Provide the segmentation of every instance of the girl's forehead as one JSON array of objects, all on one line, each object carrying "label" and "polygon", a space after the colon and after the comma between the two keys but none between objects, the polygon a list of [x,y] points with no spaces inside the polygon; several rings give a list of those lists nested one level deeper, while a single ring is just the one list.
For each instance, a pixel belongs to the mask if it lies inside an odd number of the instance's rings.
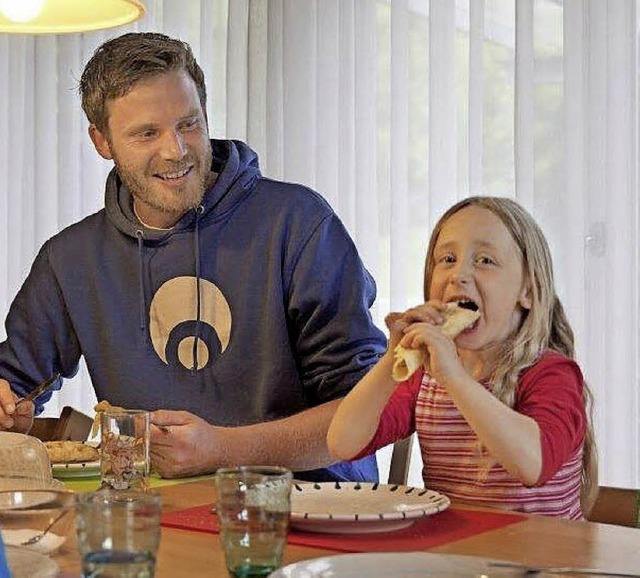
[{"label": "girl's forehead", "polygon": [[502,220],[490,210],[477,206],[467,206],[454,214],[444,222],[437,239],[436,246],[439,247],[452,245],[471,244],[482,246],[494,246],[498,248],[518,248],[509,230]]}]

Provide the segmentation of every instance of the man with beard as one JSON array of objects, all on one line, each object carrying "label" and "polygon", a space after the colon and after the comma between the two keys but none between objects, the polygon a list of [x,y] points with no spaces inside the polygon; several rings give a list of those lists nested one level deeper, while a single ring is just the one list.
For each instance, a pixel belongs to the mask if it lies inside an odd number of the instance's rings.
[{"label": "man with beard", "polygon": [[174,477],[197,474],[240,463],[280,464],[309,479],[377,480],[375,457],[360,462],[332,464],[325,444],[326,430],[339,400],[375,362],[386,346],[384,336],[373,324],[369,311],[376,289],[343,225],[321,197],[303,186],[269,180],[261,175],[256,154],[244,142],[209,139],[206,115],[206,92],[203,73],[186,43],[155,33],[128,33],[100,46],[85,67],[80,83],[83,108],[89,120],[89,134],[98,153],[115,164],[107,180],[104,209],[71,226],[45,243],[8,314],[7,339],[0,347],[0,428],[27,432],[51,392],[16,407],[16,401],[50,375],[74,376],[84,355],[98,399],[120,406],[152,410],[152,463],[161,476]]}]

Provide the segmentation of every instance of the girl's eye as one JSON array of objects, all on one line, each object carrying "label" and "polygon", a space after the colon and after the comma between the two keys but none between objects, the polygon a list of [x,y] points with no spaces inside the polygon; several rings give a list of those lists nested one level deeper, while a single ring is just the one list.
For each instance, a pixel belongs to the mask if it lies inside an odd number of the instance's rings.
[{"label": "girl's eye", "polygon": [[450,254],[445,254],[440,256],[436,259],[436,263],[442,263],[446,264],[455,263],[456,260],[454,255]]},{"label": "girl's eye", "polygon": [[482,256],[478,257],[477,262],[483,265],[493,265],[497,263],[491,258],[492,257],[487,256]]}]

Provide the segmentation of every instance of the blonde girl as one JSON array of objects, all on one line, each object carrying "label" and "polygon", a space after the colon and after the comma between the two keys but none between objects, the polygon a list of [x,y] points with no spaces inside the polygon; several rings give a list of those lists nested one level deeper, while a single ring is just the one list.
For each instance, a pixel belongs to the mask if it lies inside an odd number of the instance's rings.
[{"label": "blonde girl", "polygon": [[[426,256],[424,288],[425,303],[403,313],[392,313],[386,319],[390,334],[388,350],[378,363],[342,401],[330,425],[327,439],[330,452],[336,459],[350,459],[367,454],[417,431],[422,455],[424,485],[456,499],[512,510],[580,519],[588,512],[597,491],[597,461],[590,417],[591,393],[574,358],[573,333],[554,287],[551,256],[546,240],[532,217],[515,200],[493,197],[470,197],[454,205],[442,216],[433,231]],[[392,380],[393,350],[399,344],[407,348],[424,348],[428,354],[426,367],[398,385]],[[479,320],[452,340],[440,331],[445,303],[460,302],[479,311]]]}]

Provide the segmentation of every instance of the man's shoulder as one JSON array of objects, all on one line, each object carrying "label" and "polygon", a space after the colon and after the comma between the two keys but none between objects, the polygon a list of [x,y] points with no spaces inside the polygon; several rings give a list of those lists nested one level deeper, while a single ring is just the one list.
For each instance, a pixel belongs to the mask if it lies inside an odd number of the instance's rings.
[{"label": "man's shoulder", "polygon": [[104,233],[104,229],[107,221],[104,209],[103,209],[67,226],[50,238],[45,245],[49,251],[58,252],[83,251],[92,243],[102,238]]},{"label": "man's shoulder", "polygon": [[75,242],[80,238],[95,234],[96,231],[103,226],[106,221],[106,213],[103,208],[95,213],[89,215],[65,227],[49,239],[55,243],[64,243],[70,240]]},{"label": "man's shoulder", "polygon": [[302,184],[262,177],[256,186],[255,193],[258,197],[268,196],[268,203],[286,208],[292,211],[303,211],[312,212],[325,215],[333,214],[333,210],[327,201],[321,194],[309,187]]}]

